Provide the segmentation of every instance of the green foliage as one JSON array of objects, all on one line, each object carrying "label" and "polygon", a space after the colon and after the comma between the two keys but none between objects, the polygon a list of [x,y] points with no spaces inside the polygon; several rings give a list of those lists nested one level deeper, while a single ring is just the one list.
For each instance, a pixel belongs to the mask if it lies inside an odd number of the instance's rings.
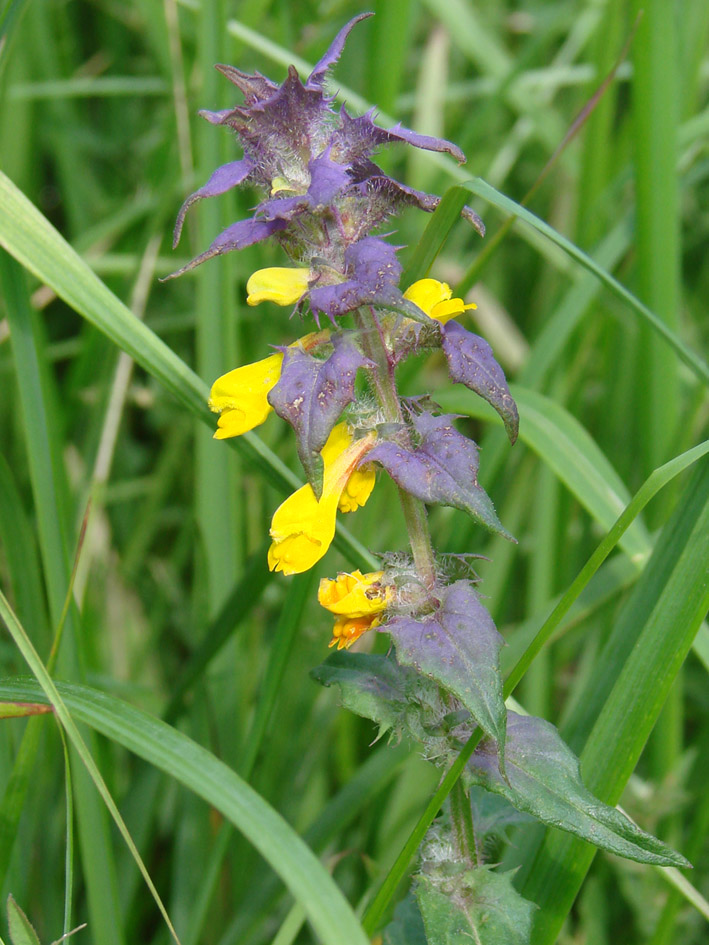
[{"label": "green foliage", "polygon": [[8,918],[9,934],[12,945],[40,945],[40,941],[34,929],[25,914],[16,902],[12,896],[8,896],[7,904]]},{"label": "green foliage", "polygon": [[487,869],[453,870],[444,861],[420,876],[416,883],[416,895],[422,914],[428,941],[449,945],[463,945],[472,939],[482,945],[526,945],[529,941],[534,906],[522,898],[514,888],[510,874],[500,874]]}]

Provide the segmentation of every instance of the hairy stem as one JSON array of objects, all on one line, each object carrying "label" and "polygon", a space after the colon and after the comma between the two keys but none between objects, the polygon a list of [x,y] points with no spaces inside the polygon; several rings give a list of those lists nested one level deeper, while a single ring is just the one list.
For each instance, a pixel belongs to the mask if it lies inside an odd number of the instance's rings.
[{"label": "hairy stem", "polygon": [[450,806],[454,837],[458,851],[461,856],[471,868],[476,866],[478,861],[476,848],[470,800],[467,790],[459,779],[453,787],[450,796]]},{"label": "hairy stem", "polygon": [[[374,371],[374,384],[387,422],[404,423],[404,419],[395,380],[394,365],[389,356],[379,322],[373,310],[368,312],[361,310],[356,314],[356,322],[361,332],[361,337],[364,354],[377,365]],[[416,569],[425,586],[430,589],[435,585],[435,565],[425,505],[399,487],[398,492],[404,516]]]}]

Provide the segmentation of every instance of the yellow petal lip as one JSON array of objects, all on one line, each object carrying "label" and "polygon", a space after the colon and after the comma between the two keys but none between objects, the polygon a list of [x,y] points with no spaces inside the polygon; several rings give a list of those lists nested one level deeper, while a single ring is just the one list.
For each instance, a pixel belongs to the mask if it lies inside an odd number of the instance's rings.
[{"label": "yellow petal lip", "polygon": [[431,278],[426,278],[413,283],[404,293],[404,297],[413,302],[430,317],[444,323],[468,310],[478,308],[474,303],[466,303],[460,298],[451,298],[452,290],[448,284]]},{"label": "yellow petal lip", "polygon": [[363,575],[358,569],[350,573],[339,573],[336,579],[321,579],[318,592],[318,600],[321,605],[335,615],[356,618],[382,613],[391,598],[391,588],[380,583],[383,576],[382,571],[368,573]]},{"label": "yellow petal lip", "polygon": [[345,648],[348,649],[367,631],[374,628],[380,624],[380,619],[376,614],[363,617],[355,618],[343,616],[338,618],[335,622],[333,629],[333,637],[327,646],[332,647],[336,645],[338,650]]},{"label": "yellow petal lip", "polygon": [[341,496],[358,463],[374,444],[376,436],[372,433],[355,442],[346,423],[341,423],[334,428],[322,452],[324,468],[322,497],[318,501],[310,485],[306,484],[285,500],[274,513],[270,530],[273,541],[268,554],[269,569],[289,575],[308,570],[325,555],[334,537],[336,524],[336,515]]},{"label": "yellow petal lip", "polygon": [[268,401],[268,394],[279,380],[284,355],[279,352],[255,363],[244,365],[231,371],[217,379],[212,387],[208,404],[212,411],[220,414],[215,438],[222,439],[243,434],[264,422],[272,409]]},{"label": "yellow petal lip", "polygon": [[251,306],[257,305],[264,301],[271,301],[277,304],[285,306],[294,304],[307,292],[310,276],[310,269],[303,268],[271,267],[259,270],[253,273],[247,283],[247,304]]}]

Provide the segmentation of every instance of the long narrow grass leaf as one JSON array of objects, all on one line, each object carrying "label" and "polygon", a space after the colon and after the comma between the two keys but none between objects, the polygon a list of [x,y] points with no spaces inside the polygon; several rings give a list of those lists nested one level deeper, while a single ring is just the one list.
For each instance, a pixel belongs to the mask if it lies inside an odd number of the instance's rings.
[{"label": "long narrow grass leaf", "polygon": [[[169,774],[212,805],[242,831],[268,861],[303,907],[322,941],[328,945],[367,945],[367,940],[345,899],[321,863],[292,829],[257,793],[222,762],[187,736],[157,719],[115,698],[88,687],[59,683],[54,690],[52,703],[60,707],[71,727],[74,717]],[[4,680],[0,685],[0,698],[26,700],[29,692],[41,700],[43,691],[31,679]],[[0,597],[4,620],[14,620]],[[48,679],[50,692],[55,685]]]},{"label": "long narrow grass leaf", "polygon": [[520,205],[494,188],[484,180],[478,178],[463,184],[470,192],[483,198],[504,212],[509,213],[519,218],[521,222],[534,229],[560,248],[572,259],[584,268],[591,272],[659,334],[703,383],[709,384],[709,365],[691,349],[646,305],[638,299],[612,275],[602,268],[584,252],[542,220]]}]

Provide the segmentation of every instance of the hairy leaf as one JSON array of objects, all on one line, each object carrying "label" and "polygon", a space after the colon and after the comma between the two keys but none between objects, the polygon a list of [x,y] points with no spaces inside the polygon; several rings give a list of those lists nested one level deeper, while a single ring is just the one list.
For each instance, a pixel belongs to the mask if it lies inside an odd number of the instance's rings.
[{"label": "hairy leaf", "polygon": [[[374,720],[380,727],[380,736],[391,729],[396,735],[409,734],[416,739],[423,724],[415,724],[414,716],[419,708],[424,725],[436,723],[443,714],[436,686],[409,667],[401,666],[391,656],[340,651],[335,651],[321,665],[311,670],[311,676],[324,686],[338,684],[343,706],[359,715]],[[414,731],[407,725],[403,732],[408,713]]]},{"label": "hairy leaf", "polygon": [[371,364],[355,346],[350,333],[337,333],[332,336],[334,351],[327,360],[320,360],[298,347],[286,348],[279,381],[268,395],[269,402],[279,416],[291,424],[296,434],[298,453],[309,481],[318,500],[322,493],[323,461],[320,453],[345,406],[354,399],[356,369]]},{"label": "hairy leaf", "polygon": [[508,716],[505,762],[506,778],[500,776],[497,760],[497,747],[490,738],[481,742],[471,759],[468,766],[475,783],[504,797],[517,808],[534,816],[543,822],[574,834],[603,849],[639,862],[665,866],[689,866],[684,857],[638,827],[616,809],[605,804],[591,794],[581,780],[579,760],[563,741],[556,728],[547,721],[510,712]]},{"label": "hairy leaf", "polygon": [[395,616],[383,628],[395,641],[399,663],[414,667],[421,673],[432,678],[459,699],[479,726],[500,745],[504,747],[506,711],[503,698],[499,661],[499,653],[504,642],[487,611],[481,603],[471,581],[461,580],[443,589],[439,595],[439,607],[432,613],[423,617]]},{"label": "hairy leaf", "polygon": [[454,382],[463,384],[476,393],[493,406],[502,419],[511,442],[514,443],[517,438],[519,426],[519,417],[516,405],[512,397],[502,369],[496,360],[489,344],[481,337],[468,331],[455,321],[451,321],[441,326],[442,347],[448,362],[450,379]]},{"label": "hairy leaf", "polygon": [[9,935],[12,945],[40,945],[39,939],[33,927],[25,914],[10,894],[7,903]]},{"label": "hairy leaf", "polygon": [[410,494],[427,503],[448,505],[465,511],[491,531],[512,541],[516,540],[503,527],[487,494],[478,483],[477,476],[479,466],[478,449],[475,443],[458,432],[453,425],[454,415],[433,416],[429,413],[423,413],[413,421],[421,439],[420,445],[413,451],[390,441],[378,444],[368,455],[368,460],[380,463],[399,486]]},{"label": "hairy leaf", "polygon": [[417,880],[415,892],[421,910],[428,942],[439,945],[529,945],[534,905],[521,897],[511,883],[511,873],[496,873],[484,867],[451,874],[444,868],[449,864],[440,864],[434,871],[421,874]]}]

